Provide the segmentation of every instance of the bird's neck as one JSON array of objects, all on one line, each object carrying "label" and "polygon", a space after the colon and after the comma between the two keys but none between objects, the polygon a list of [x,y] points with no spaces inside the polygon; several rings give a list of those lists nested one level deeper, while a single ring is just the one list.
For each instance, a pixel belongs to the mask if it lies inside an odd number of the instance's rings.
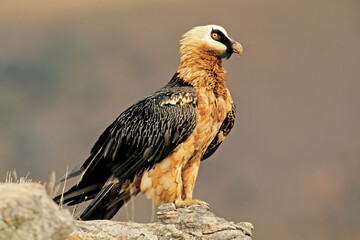
[{"label": "bird's neck", "polygon": [[178,77],[182,79],[187,83],[195,87],[200,88],[205,88],[210,91],[213,91],[217,97],[222,96],[225,100],[227,97],[226,79],[225,70],[222,65],[222,60],[214,53],[199,50],[197,51],[186,51],[186,49],[182,49],[179,66],[177,70]]}]

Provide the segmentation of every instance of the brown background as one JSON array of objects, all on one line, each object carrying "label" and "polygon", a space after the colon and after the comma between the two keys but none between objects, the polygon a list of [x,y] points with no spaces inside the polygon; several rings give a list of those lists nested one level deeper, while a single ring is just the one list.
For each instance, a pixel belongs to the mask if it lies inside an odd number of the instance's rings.
[{"label": "brown background", "polygon": [[[129,105],[164,85],[175,72],[178,62],[178,42],[182,34],[193,26],[213,23],[224,26],[231,37],[244,45],[244,56],[234,56],[225,63],[228,73],[228,85],[238,109],[235,128],[214,156],[202,163],[194,196],[206,201],[217,215],[236,222],[249,221],[255,225],[254,239],[360,239],[360,19],[360,2],[356,0],[323,0],[283,1],[279,0],[177,1],[131,1],[93,0],[59,1],[34,0],[30,1],[10,0],[0,2],[0,176],[3,181],[7,170],[15,169],[21,177],[27,175],[35,181],[47,181],[52,170],[59,176],[69,167],[83,161],[100,133]],[[135,202],[135,220],[142,222],[150,221],[151,203],[138,195]],[[126,220],[126,208],[119,213],[117,219]]]}]

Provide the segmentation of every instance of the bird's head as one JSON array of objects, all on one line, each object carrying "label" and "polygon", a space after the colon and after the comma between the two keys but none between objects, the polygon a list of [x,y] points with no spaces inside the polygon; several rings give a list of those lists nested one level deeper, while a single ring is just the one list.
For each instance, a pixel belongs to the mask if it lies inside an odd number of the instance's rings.
[{"label": "bird's head", "polygon": [[221,59],[228,59],[233,53],[242,54],[243,49],[241,44],[231,39],[228,35],[226,31],[223,27],[216,25],[207,25],[205,26],[201,26],[195,27],[189,31],[184,34],[182,40],[180,41],[181,47],[180,51],[181,57],[185,57],[193,52],[197,52],[201,51],[211,56],[216,56]]}]

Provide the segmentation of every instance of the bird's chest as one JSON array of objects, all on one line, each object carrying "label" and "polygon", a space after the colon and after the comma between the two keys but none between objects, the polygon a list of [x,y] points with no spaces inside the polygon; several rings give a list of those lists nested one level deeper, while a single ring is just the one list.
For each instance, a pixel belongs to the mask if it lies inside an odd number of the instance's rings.
[{"label": "bird's chest", "polygon": [[198,97],[198,102],[196,110],[198,119],[197,120],[197,124],[193,132],[187,140],[189,144],[193,145],[193,152],[192,156],[188,160],[183,163],[186,164],[190,161],[195,160],[200,158],[216,135],[220,128],[220,127],[226,116],[227,112],[231,110],[231,102],[225,100],[221,97],[216,97],[213,92],[201,89],[197,89]]},{"label": "bird's chest", "polygon": [[[201,127],[203,123],[210,127],[216,125],[223,122],[226,116],[227,112],[231,110],[231,103],[229,100],[231,99],[230,94],[226,101],[223,97],[218,97],[211,91],[203,89],[197,89],[198,97],[198,102],[196,110],[198,117],[198,125],[195,127]],[[208,121],[210,123],[207,125]]]}]

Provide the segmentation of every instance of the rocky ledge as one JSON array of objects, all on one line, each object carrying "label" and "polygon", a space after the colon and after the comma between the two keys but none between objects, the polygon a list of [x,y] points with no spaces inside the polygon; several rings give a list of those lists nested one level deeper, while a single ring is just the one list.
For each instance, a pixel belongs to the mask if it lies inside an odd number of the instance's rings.
[{"label": "rocky ledge", "polygon": [[80,240],[84,239],[89,240],[98,240],[105,239],[109,240],[126,239],[233,239],[250,240],[253,228],[252,224],[244,222],[236,224],[215,216],[207,207],[195,205],[185,208],[175,208],[174,204],[165,204],[158,207],[157,218],[156,222],[152,223],[143,224],[132,222],[121,222],[105,220],[89,221],[78,221],[74,220],[68,211],[57,206],[47,194],[41,185],[34,183],[24,183],[20,184],[8,183],[0,184],[0,240],[18,239],[37,240]]}]

